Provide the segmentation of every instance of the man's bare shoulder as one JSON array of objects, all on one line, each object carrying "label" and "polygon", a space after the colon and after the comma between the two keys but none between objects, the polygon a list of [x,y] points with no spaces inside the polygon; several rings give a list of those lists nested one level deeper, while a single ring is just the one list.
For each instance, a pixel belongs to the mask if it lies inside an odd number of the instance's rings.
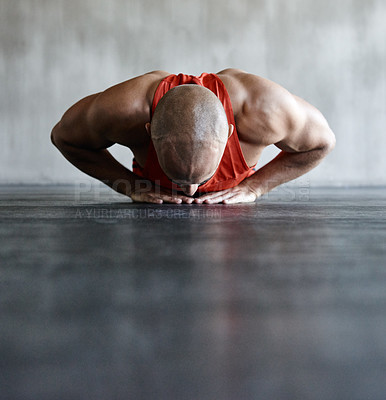
[{"label": "man's bare shoulder", "polygon": [[163,71],[153,71],[118,84],[111,87],[102,92],[88,96],[80,100],[67,110],[60,121],[54,129],[56,140],[62,139],[77,146],[95,148],[104,148],[115,143],[130,145],[140,142],[145,132],[145,125],[150,119],[151,106],[155,90],[162,79],[170,73]]},{"label": "man's bare shoulder", "polygon": [[288,132],[298,120],[298,115],[299,104],[298,99],[282,86],[266,78],[237,69],[227,69],[217,74],[224,83],[230,96],[235,116],[235,121],[241,136],[248,140],[254,141],[257,140],[258,144],[263,144],[267,145],[275,143],[283,132]]},{"label": "man's bare shoulder", "polygon": [[150,72],[129,79],[123,82],[117,84],[111,87],[100,93],[100,98],[107,101],[113,99],[121,99],[121,97],[127,97],[138,96],[138,102],[145,102],[153,97],[156,88],[162,79],[171,74],[165,71],[158,70]]},{"label": "man's bare shoulder", "polygon": [[115,85],[100,93],[95,100],[92,106],[91,114],[98,126],[106,124],[110,126],[115,123],[124,122],[127,129],[130,124],[134,124],[138,121],[146,120],[148,122],[150,115],[151,107],[155,91],[161,80],[170,74],[165,71],[154,71],[136,77]]},{"label": "man's bare shoulder", "polygon": [[226,87],[231,99],[233,108],[235,115],[248,109],[253,109],[253,111],[260,111],[270,106],[274,106],[278,102],[287,99],[293,99],[293,97],[288,91],[278,84],[263,77],[243,71],[243,70],[232,68],[221,71],[217,74],[223,82]]},{"label": "man's bare shoulder", "polygon": [[103,138],[111,143],[117,143],[125,145],[129,147],[136,146],[148,138],[146,136],[145,124],[150,121],[152,103],[155,91],[157,87],[163,78],[170,74],[165,71],[154,71],[133,78],[113,86],[98,94],[91,104],[87,113],[87,124],[91,132],[94,132],[94,136]]}]

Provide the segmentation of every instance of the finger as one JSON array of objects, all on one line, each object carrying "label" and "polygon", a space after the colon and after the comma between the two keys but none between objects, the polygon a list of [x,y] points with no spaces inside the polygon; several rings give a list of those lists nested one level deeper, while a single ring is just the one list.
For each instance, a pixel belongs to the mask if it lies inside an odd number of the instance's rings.
[{"label": "finger", "polygon": [[195,199],[195,203],[200,204],[213,204],[222,201],[217,199],[222,199],[222,196],[214,196],[209,198],[203,199]]},{"label": "finger", "polygon": [[181,203],[181,200],[175,197],[168,194],[162,193],[143,193],[142,196],[146,202],[156,204],[161,204],[165,202],[170,203]]},{"label": "finger", "polygon": [[195,199],[195,202],[198,203],[202,203],[208,200],[210,200],[218,198],[227,193],[229,193],[229,190],[223,190],[225,191],[215,192],[209,193],[201,196]]},{"label": "finger", "polygon": [[164,202],[162,201],[164,200],[155,198],[151,198],[146,201],[148,203],[157,204],[161,204]]},{"label": "finger", "polygon": [[156,195],[152,194],[147,195],[150,200],[150,202],[154,203],[155,201],[153,200],[157,199],[162,201],[156,203],[162,204],[162,202],[176,204],[180,204],[183,202],[189,204],[191,204],[194,200],[194,198],[188,197],[187,196],[173,195],[166,193],[157,193]]},{"label": "finger", "polygon": [[182,198],[179,196],[174,196],[170,194],[166,193],[140,193],[136,194],[132,193],[131,197],[134,202],[143,202],[155,204],[162,204],[163,202],[179,204],[182,202]]},{"label": "finger", "polygon": [[[194,198],[189,196],[185,196],[180,194],[174,194],[163,191],[163,192],[157,194],[162,198],[164,199],[168,199],[165,201],[176,203],[176,202],[179,203],[184,202],[182,203],[191,204],[194,200]],[[180,199],[182,201],[175,201],[176,199]],[[170,199],[175,199],[172,201],[170,201]]]},{"label": "finger", "polygon": [[149,196],[133,196],[130,198],[134,201],[132,202],[144,203],[161,204],[163,203],[162,199],[156,198]]},{"label": "finger", "polygon": [[235,193],[233,192],[228,192],[219,196],[215,196],[209,199],[205,200],[205,202],[203,203],[210,204],[219,203],[224,201],[225,200],[234,196],[235,196]]},{"label": "finger", "polygon": [[145,194],[143,197],[145,202],[155,204],[161,204],[163,203],[163,199],[157,196],[155,196],[151,194]]},{"label": "finger", "polygon": [[238,203],[243,202],[243,196],[239,194],[237,194],[233,196],[223,200],[223,203],[226,204],[234,204]]},{"label": "finger", "polygon": [[194,200],[194,198],[189,196],[186,196],[181,194],[177,194],[173,196],[174,198],[181,199],[182,202],[185,203],[189,204],[193,202]]},{"label": "finger", "polygon": [[174,196],[166,195],[161,195],[161,200],[168,203],[178,204],[182,203],[182,199]]}]

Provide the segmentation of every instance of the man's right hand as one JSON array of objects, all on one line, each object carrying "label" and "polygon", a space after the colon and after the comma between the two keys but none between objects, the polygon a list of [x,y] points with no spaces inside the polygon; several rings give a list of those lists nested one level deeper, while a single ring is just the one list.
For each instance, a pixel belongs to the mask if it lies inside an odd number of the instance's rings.
[{"label": "man's right hand", "polygon": [[190,204],[194,202],[194,198],[180,194],[154,184],[149,181],[141,180],[139,184],[135,185],[136,187],[129,195],[134,202],[141,202],[158,204],[167,203],[182,204],[180,203]]}]

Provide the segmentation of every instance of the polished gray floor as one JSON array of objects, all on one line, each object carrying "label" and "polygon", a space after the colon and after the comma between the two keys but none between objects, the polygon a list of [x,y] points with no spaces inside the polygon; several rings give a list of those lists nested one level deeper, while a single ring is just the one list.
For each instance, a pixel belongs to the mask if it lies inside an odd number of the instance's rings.
[{"label": "polished gray floor", "polygon": [[85,185],[76,187],[0,187],[0,399],[25,400],[97,399],[106,400],[245,400],[265,399],[338,400],[385,400],[386,394],[386,190],[381,188],[350,189],[282,188],[251,205],[164,205],[158,206],[133,204],[105,189]]}]

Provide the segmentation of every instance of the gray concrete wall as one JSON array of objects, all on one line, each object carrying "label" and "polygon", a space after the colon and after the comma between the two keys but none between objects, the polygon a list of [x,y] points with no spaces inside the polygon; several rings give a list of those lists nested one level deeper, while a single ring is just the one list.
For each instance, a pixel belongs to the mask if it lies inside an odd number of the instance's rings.
[{"label": "gray concrete wall", "polygon": [[[312,184],[386,184],[386,2],[382,0],[135,0],[0,0],[0,74],[1,80],[0,103],[0,183],[7,183],[60,183],[85,180],[84,176],[68,163],[51,144],[49,138],[50,130],[68,107],[82,97],[139,74],[155,69],[196,74],[206,71],[214,72],[229,66],[240,68],[276,81],[318,107],[326,116],[337,137],[337,148],[320,166],[304,178]],[[128,150],[114,146],[113,153],[127,165],[132,155]],[[272,148],[264,153],[262,163],[266,162],[276,151]]]}]

